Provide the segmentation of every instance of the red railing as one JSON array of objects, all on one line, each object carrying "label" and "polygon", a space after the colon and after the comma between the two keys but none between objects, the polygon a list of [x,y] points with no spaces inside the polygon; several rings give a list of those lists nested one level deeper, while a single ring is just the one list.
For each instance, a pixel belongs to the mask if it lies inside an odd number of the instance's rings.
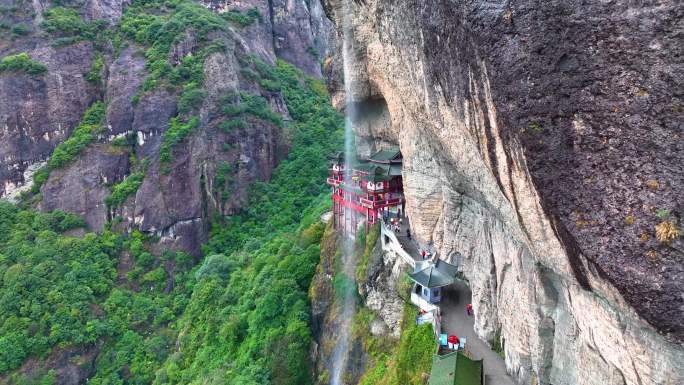
[{"label": "red railing", "polygon": [[327,184],[334,186],[340,186],[338,185],[342,182],[341,181],[331,177],[328,177],[327,180]]},{"label": "red railing", "polygon": [[361,205],[367,208],[374,209],[386,206],[396,205],[401,203],[401,198],[396,198],[384,200],[370,200],[365,198],[361,198],[360,201]]},{"label": "red railing", "polygon": [[339,203],[343,206],[348,207],[358,212],[362,213],[366,213],[366,207],[364,207],[360,205],[355,202],[348,201],[346,200],[341,196],[337,195],[333,195],[333,199],[334,201]]}]

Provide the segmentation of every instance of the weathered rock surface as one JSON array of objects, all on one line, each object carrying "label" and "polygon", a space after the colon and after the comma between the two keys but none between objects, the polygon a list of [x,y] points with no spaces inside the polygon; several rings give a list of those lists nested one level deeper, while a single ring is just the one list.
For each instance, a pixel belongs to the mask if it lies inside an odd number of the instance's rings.
[{"label": "weathered rock surface", "polygon": [[378,316],[376,320],[379,324],[371,325],[373,334],[391,335],[396,338],[400,337],[401,327],[401,319],[405,302],[398,294],[401,289],[397,287],[400,283],[402,275],[406,273],[410,267],[400,258],[396,254],[389,252],[383,252],[379,240],[370,256],[367,275],[363,282],[359,282],[359,291],[364,299],[364,305]]},{"label": "weathered rock surface", "polygon": [[[95,100],[96,90],[84,78],[84,73],[88,72],[94,53],[91,44],[85,42],[58,49],[52,48],[46,41],[31,49],[26,50],[33,59],[44,64],[49,69],[44,75],[32,76],[21,73],[0,73],[0,196],[9,195],[24,182],[24,171],[31,165],[45,160],[57,144],[68,138],[87,107]],[[0,58],[13,51],[9,49],[0,50]],[[15,50],[22,51],[21,46]]]},{"label": "weathered rock surface", "polygon": [[236,2],[224,0],[202,0],[208,7],[220,13],[228,11],[232,9],[245,12],[256,9],[261,16],[259,24],[250,26],[240,33],[240,43],[256,54],[270,62],[274,62],[276,58],[280,58],[297,66],[310,75],[321,77],[321,61],[334,51],[336,42],[332,22],[327,18],[320,1],[282,0],[265,1],[261,0],[249,0]]},{"label": "weathered rock surface", "polygon": [[[136,47],[128,47],[122,51],[117,59],[109,66],[108,71],[105,99],[108,107],[106,120],[108,125],[108,134],[116,136],[132,133],[134,126],[140,131],[149,132],[149,126],[140,121],[136,121],[135,107],[132,101],[146,75],[144,57],[138,53]],[[162,112],[158,114],[161,119],[168,117],[164,124],[168,121],[169,113]],[[163,111],[169,108],[158,108]]]},{"label": "weathered rock surface", "polygon": [[49,179],[42,188],[42,200],[40,204],[41,209],[48,211],[58,209],[78,214],[84,218],[88,226],[93,229],[102,229],[108,219],[107,210],[104,200],[110,194],[108,186],[120,181],[130,172],[129,153],[127,149],[103,144],[89,147],[76,162],[63,169],[54,170]]},{"label": "weathered rock surface", "polygon": [[[89,377],[95,372],[95,360],[100,351],[98,346],[92,345],[88,347],[78,347],[56,348],[46,357],[39,358],[28,358],[19,370],[23,373],[29,373],[29,379],[39,381],[42,373],[42,368],[47,367],[54,368],[53,374],[59,385],[79,385],[87,382]],[[7,385],[12,385],[14,384],[0,377],[0,384]],[[32,373],[38,373],[35,378],[31,378]]]},{"label": "weathered rock surface", "polygon": [[[671,220],[681,222],[684,180],[681,123],[682,49],[676,38],[682,33],[682,6],[674,3],[642,4],[621,1],[606,3],[559,2],[407,1],[349,1],[354,41],[349,75],[357,107],[373,106],[374,114],[357,116],[357,147],[365,153],[387,143],[400,145],[404,158],[404,187],[414,235],[437,249],[442,258],[458,263],[472,286],[477,334],[490,341],[499,330],[504,340],[508,371],[521,383],[562,384],[672,384],[684,382],[684,323],[684,256],[681,239],[667,246],[654,240],[655,209],[670,209]],[[342,23],[343,1],[327,1],[329,14]],[[330,75],[338,104],[344,100],[339,71]],[[333,61],[340,72],[341,57]]]},{"label": "weathered rock surface", "polygon": [[[44,75],[32,76],[16,73],[0,73],[0,197],[14,198],[29,187],[34,172],[45,162],[56,145],[67,139],[89,105],[100,99],[107,104],[105,132],[74,162],[63,169],[53,171],[41,190],[44,200],[39,207],[46,210],[59,209],[83,214],[91,230],[101,230],[107,221],[119,217],[116,226],[123,230],[139,229],[160,236],[159,250],[173,248],[199,254],[199,247],[206,239],[210,220],[215,214],[228,215],[236,213],[247,201],[247,190],[253,182],[270,178],[272,170],[288,152],[288,137],[283,129],[264,121],[248,118],[246,127],[227,133],[217,127],[220,121],[217,104],[228,91],[244,90],[264,96],[285,121],[291,119],[281,93],[264,91],[252,80],[241,75],[241,60],[252,55],[272,64],[279,57],[292,62],[314,76],[321,76],[320,58],[329,52],[328,44],[334,37],[334,31],[319,1],[270,2],[265,0],[200,2],[217,12],[258,10],[260,17],[248,26],[212,33],[210,39],[221,42],[227,50],[212,54],[204,63],[204,102],[198,112],[200,126],[182,143],[174,147],[171,162],[160,165],[159,150],[171,118],[177,115],[178,91],[162,87],[141,94],[140,88],[147,75],[143,50],[134,44],[125,45],[119,53],[105,47],[102,82],[87,82],[84,74],[88,73],[96,54],[91,42],[83,42],[53,49],[50,38],[40,34],[42,12],[50,6],[37,2],[18,3],[2,0],[0,4],[17,7],[1,21],[32,23],[34,29],[27,36],[0,40],[0,57],[17,52],[26,52],[49,69]],[[130,1],[88,0],[79,8],[85,21],[104,19],[110,24],[116,24]],[[145,167],[145,178],[137,193],[120,206],[108,209],[104,203],[112,184]],[[193,31],[188,31],[183,39],[171,47],[170,60],[178,64],[187,54],[197,54],[201,48]],[[130,151],[114,156],[105,142],[127,140]],[[217,186],[216,178],[220,167],[229,171],[224,186]],[[129,152],[135,161],[129,164]]]}]

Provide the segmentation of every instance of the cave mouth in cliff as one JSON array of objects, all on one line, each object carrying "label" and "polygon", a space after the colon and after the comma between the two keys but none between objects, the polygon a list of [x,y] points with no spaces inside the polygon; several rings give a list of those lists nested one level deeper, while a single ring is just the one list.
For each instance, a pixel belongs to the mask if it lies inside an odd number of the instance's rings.
[{"label": "cave mouth in cliff", "polygon": [[354,101],[352,108],[348,108],[352,114],[350,118],[357,134],[365,136],[374,132],[383,131],[384,128],[389,128],[390,122],[390,116],[387,104],[384,98],[380,96],[375,96],[359,101]]}]

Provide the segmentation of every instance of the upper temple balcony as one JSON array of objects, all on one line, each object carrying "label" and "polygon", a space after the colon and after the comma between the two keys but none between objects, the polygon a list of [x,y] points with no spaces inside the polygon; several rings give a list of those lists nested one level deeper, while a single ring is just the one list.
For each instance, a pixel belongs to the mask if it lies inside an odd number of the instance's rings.
[{"label": "upper temple balcony", "polygon": [[366,198],[360,198],[359,201],[361,204],[361,206],[371,209],[379,209],[385,207],[392,206],[401,205],[403,201],[403,197],[394,197],[388,198],[378,200],[374,200]]}]

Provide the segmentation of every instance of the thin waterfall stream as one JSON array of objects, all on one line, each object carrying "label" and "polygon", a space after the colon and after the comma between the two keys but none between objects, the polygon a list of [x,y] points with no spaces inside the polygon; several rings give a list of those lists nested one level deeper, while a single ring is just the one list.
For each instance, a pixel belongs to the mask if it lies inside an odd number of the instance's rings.
[{"label": "thin waterfall stream", "polygon": [[[352,282],[351,289],[344,288],[341,318],[339,333],[332,357],[332,367],[330,381],[330,385],[343,385],[343,375],[346,369],[348,360],[352,321],[356,312],[356,257],[354,253],[354,239],[349,234],[355,233],[346,231],[347,224],[345,219],[345,234],[342,238],[342,248],[343,274]],[[354,58],[353,49],[353,34],[351,22],[351,11],[349,0],[343,0],[343,65],[345,92],[345,126],[344,159],[344,183],[351,184],[351,166],[356,155],[353,122],[355,103],[353,102],[354,86],[351,76]]]}]

